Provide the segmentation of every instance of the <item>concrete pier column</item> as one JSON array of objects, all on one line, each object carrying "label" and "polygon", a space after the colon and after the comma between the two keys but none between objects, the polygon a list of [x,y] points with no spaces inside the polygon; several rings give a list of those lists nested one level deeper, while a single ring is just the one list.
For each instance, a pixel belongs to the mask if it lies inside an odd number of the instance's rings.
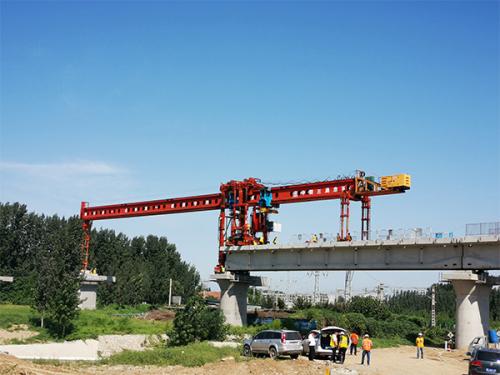
[{"label": "concrete pier column", "polygon": [[79,308],[83,310],[96,310],[97,291],[98,285],[101,282],[114,283],[116,280],[114,276],[103,276],[86,272],[82,273],[82,280],[80,284],[79,295],[80,303]]},{"label": "concrete pier column", "polygon": [[218,284],[221,290],[220,308],[225,316],[226,323],[235,326],[243,326],[247,324],[247,316],[246,312],[247,308],[247,292],[249,287],[248,283],[235,282],[227,280],[219,280]]},{"label": "concrete pier column", "polygon": [[92,282],[82,281],[80,285],[79,294],[79,299],[80,301],[79,308],[83,310],[96,310],[96,302],[98,283],[96,282]]},{"label": "concrete pier column", "polygon": [[455,340],[457,349],[466,349],[474,337],[487,335],[489,327],[489,299],[491,288],[497,282],[496,278],[488,277],[487,273],[479,274],[469,271],[457,271],[447,273],[443,275],[443,280],[451,282],[454,288],[456,296],[456,335]]},{"label": "concrete pier column", "polygon": [[225,273],[212,275],[211,280],[218,283],[221,292],[220,307],[227,323],[234,326],[242,326],[247,324],[247,292],[250,285],[255,286],[264,286],[266,279],[261,277],[250,276],[247,274],[235,274],[228,272]]}]

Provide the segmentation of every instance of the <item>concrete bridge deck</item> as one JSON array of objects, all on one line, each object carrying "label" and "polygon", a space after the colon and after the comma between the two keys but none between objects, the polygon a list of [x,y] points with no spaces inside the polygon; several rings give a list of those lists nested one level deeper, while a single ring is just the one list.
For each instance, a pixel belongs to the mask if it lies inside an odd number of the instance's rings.
[{"label": "concrete bridge deck", "polygon": [[494,235],[490,236],[474,236],[455,238],[432,239],[424,238],[398,240],[335,242],[242,246],[225,247],[221,248],[226,254],[226,269],[233,272],[244,271],[343,270],[500,270],[500,235]]}]

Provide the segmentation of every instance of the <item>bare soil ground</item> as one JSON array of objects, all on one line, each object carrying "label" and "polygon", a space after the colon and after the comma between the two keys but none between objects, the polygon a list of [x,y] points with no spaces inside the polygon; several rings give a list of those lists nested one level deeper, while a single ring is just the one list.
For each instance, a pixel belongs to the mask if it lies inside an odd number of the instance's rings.
[{"label": "bare soil ground", "polygon": [[144,319],[148,320],[165,321],[173,320],[175,317],[175,312],[168,310],[152,310],[145,314]]},{"label": "bare soil ground", "polygon": [[34,331],[30,331],[27,325],[22,324],[18,325],[14,325],[7,329],[0,329],[0,344],[8,344],[10,341],[15,339],[22,340],[38,335],[38,332]]},{"label": "bare soil ground", "polygon": [[101,366],[72,363],[57,366],[50,364],[36,364],[30,361],[19,360],[13,357],[0,354],[0,374],[17,375],[93,374],[128,375],[134,374],[143,375],[171,374],[188,375],[202,374],[207,375],[236,374],[269,375],[279,374],[288,375],[324,375],[328,366],[333,368],[332,374],[373,375],[420,375],[424,374],[451,375],[462,375],[467,374],[467,361],[463,352],[446,352],[436,349],[426,348],[424,360],[416,360],[415,355],[415,349],[411,347],[397,347],[399,348],[374,349],[372,355],[372,363],[370,367],[360,365],[360,356],[347,356],[345,365],[332,365],[324,361],[316,361],[310,362],[304,357],[294,361],[287,359],[273,361],[269,359],[259,359],[237,362],[232,359],[228,359],[196,368],[186,368],[178,366],[161,367],[147,366]]}]

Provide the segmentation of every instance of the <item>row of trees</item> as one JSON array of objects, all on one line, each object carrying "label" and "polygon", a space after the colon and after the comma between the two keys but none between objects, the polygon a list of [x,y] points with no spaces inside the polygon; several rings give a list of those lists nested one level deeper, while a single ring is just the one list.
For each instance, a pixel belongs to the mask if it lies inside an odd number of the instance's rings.
[{"label": "row of trees", "polygon": [[[10,204],[0,203],[0,274],[15,276],[15,283],[0,283],[0,302],[9,302],[19,304],[29,304],[39,311],[43,322],[44,318],[48,318],[48,326],[61,336],[65,335],[77,311],[80,279],[82,230],[80,220],[77,216],[66,219],[55,216],[49,217],[28,212],[26,206],[18,203]],[[93,230],[92,234],[90,268],[96,268],[99,274],[116,276],[116,284],[100,285],[98,292],[98,302],[102,305],[114,304],[123,305],[134,305],[144,302],[154,305],[164,304],[168,301],[169,279],[173,278],[173,292],[185,300],[194,295],[200,286],[200,277],[195,268],[182,260],[174,245],[169,243],[166,238],[154,236],[129,238],[121,233],[117,234],[110,230]]]},{"label": "row of trees", "polygon": [[[355,297],[349,303],[345,303],[342,299],[333,304],[321,304],[315,307],[327,308],[340,313],[360,313],[369,316],[376,314],[378,319],[385,319],[389,313],[418,316],[425,320],[430,322],[431,314],[431,288],[428,288],[426,292],[422,293],[417,291],[402,291],[394,294],[388,297],[383,301],[379,302],[372,298],[363,298]],[[448,284],[436,284],[436,312],[438,324],[449,329],[453,327],[456,306],[455,303],[455,294],[452,285]],[[257,288],[249,288],[248,300],[250,304],[260,305],[265,308],[282,310],[286,307],[284,301],[280,298],[275,299],[268,295],[264,296]],[[500,289],[496,288],[491,291],[490,300],[490,316],[491,320],[496,321],[500,320]],[[314,307],[310,301],[299,296],[294,303],[293,310],[302,310]]]}]

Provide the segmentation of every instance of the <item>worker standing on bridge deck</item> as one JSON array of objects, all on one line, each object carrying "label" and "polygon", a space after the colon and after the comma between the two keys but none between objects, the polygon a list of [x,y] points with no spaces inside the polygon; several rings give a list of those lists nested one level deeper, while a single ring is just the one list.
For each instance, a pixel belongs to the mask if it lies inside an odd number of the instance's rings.
[{"label": "worker standing on bridge deck", "polygon": [[417,338],[416,339],[417,355],[417,359],[421,358],[422,360],[424,357],[423,349],[424,347],[424,338],[422,333],[419,333]]},{"label": "worker standing on bridge deck", "polygon": [[365,334],[362,343],[362,360],[361,364],[364,365],[364,360],[366,355],[367,361],[367,365],[370,365],[370,361],[371,351],[373,344],[368,334]]}]

